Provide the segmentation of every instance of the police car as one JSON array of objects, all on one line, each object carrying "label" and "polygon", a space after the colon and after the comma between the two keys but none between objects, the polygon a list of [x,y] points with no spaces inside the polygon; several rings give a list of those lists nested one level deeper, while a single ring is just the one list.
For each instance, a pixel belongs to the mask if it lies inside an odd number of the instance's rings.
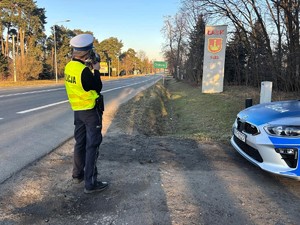
[{"label": "police car", "polygon": [[232,146],[246,159],[266,171],[276,174],[300,180],[299,156],[300,140],[300,101],[296,100],[290,101],[282,101],[259,104],[245,109],[238,113],[237,117],[233,125],[233,134],[231,140]]}]

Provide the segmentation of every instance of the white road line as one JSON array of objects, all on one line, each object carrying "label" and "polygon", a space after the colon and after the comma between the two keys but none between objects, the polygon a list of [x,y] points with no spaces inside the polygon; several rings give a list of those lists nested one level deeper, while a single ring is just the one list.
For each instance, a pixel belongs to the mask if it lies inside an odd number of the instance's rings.
[{"label": "white road line", "polygon": [[103,93],[109,92],[115,90],[121,89],[127,87],[135,85],[142,83],[147,82],[151,80],[152,80],[156,79],[154,78],[151,79],[139,82],[134,83],[127,85],[123,86],[110,89],[103,91],[100,92]]},{"label": "white road line", "polygon": [[68,102],[68,100],[64,100],[66,101],[63,101],[55,103],[42,106],[35,108],[33,108],[31,109],[18,112],[16,113],[18,114],[22,114],[38,110],[46,108],[57,105],[62,104]]},{"label": "white road line", "polygon": [[[16,113],[19,114],[24,114],[29,112],[36,111],[42,109],[43,109],[54,106],[65,103],[69,102],[68,100],[64,100],[59,102],[46,105],[30,109],[18,112]],[[157,78],[154,78],[139,82],[138,82],[123,86],[106,90],[101,92],[102,93],[104,93],[119,89],[135,85],[146,82],[156,79]],[[43,92],[47,91],[46,89],[45,91],[41,91],[31,92],[32,93]],[[63,88],[59,88],[55,90],[60,90]],[[48,91],[51,91],[56,89],[52,89]],[[11,94],[14,95],[18,95],[16,94]],[[21,92],[20,94],[22,94]]]},{"label": "white road line", "polygon": [[0,118],[0,120],[4,119],[5,118]]}]

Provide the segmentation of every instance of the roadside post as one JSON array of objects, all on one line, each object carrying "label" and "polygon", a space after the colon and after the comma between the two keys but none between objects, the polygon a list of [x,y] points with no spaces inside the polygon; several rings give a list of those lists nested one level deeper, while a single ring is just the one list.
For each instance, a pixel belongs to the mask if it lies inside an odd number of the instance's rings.
[{"label": "roadside post", "polygon": [[253,104],[252,98],[247,98],[245,101],[245,108],[251,107]]},{"label": "roadside post", "polygon": [[272,86],[272,82],[268,81],[264,81],[262,82],[261,83],[261,87],[260,100],[260,104],[262,103],[266,103],[271,102]]}]

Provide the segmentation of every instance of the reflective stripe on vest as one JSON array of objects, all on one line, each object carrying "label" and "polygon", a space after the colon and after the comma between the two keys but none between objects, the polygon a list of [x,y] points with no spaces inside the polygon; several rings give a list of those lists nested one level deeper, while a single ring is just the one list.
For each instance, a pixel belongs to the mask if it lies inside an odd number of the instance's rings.
[{"label": "reflective stripe on vest", "polygon": [[87,92],[83,89],[81,81],[81,75],[86,66],[80,62],[76,61],[70,61],[66,66],[64,71],[65,75],[65,85],[69,101],[73,110],[76,111],[85,110],[94,108],[95,104],[95,98],[96,100],[99,96],[96,91],[92,90]]}]

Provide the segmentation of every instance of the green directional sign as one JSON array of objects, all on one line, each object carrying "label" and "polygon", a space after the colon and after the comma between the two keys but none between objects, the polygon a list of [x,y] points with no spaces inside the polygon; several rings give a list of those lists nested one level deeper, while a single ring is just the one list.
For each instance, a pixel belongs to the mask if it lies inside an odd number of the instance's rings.
[{"label": "green directional sign", "polygon": [[153,65],[155,69],[156,68],[161,69],[162,68],[163,69],[167,69],[167,62],[161,61],[154,61]]}]

